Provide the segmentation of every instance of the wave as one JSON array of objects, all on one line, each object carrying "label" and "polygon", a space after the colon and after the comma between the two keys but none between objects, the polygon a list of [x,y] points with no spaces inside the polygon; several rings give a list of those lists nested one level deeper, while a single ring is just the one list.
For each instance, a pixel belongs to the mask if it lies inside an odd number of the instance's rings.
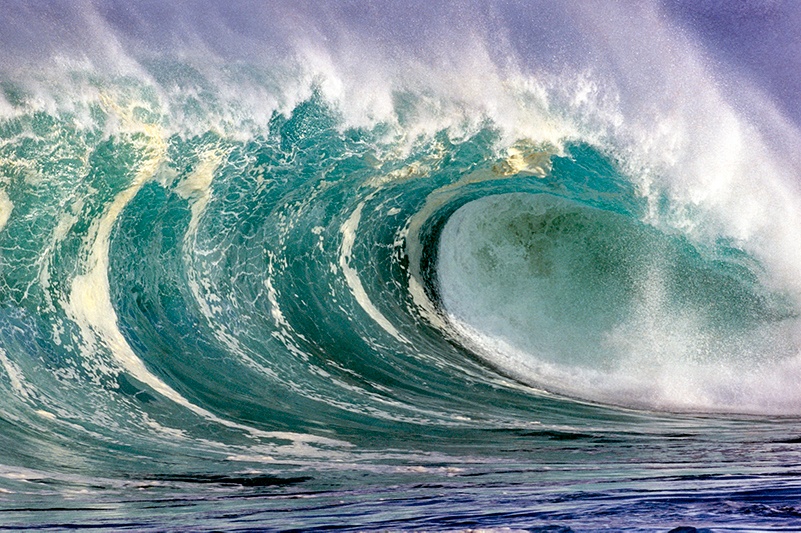
[{"label": "wave", "polygon": [[[674,467],[684,448],[665,451],[650,439],[682,439],[700,457],[694,471],[719,473],[720,463],[709,455],[756,432],[785,435],[776,418],[800,414],[801,196],[798,189],[797,126],[783,100],[747,68],[729,72],[715,62],[724,60],[675,13],[694,13],[676,5],[598,6],[572,4],[417,6],[427,17],[389,6],[182,5],[54,2],[46,8],[16,7],[0,25],[3,46],[0,127],[0,502],[72,498],[80,489],[101,500],[155,487],[183,498],[207,485],[272,491],[337,486],[336,500],[368,476],[377,491],[416,474],[430,481],[482,475],[506,488],[525,479],[533,464],[558,464],[567,449],[576,456],[557,473],[538,475],[565,488],[584,481],[599,441],[616,457],[607,473],[652,480],[648,471],[623,469],[625,460]],[[42,497],[36,483],[57,492]]]}]

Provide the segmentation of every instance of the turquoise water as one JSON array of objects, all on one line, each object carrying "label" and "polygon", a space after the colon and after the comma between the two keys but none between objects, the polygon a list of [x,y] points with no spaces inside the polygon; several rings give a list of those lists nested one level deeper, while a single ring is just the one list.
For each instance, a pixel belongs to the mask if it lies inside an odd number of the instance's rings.
[{"label": "turquoise water", "polygon": [[601,71],[505,69],[477,52],[467,71],[482,66],[483,77],[452,86],[462,67],[403,66],[380,80],[365,74],[332,51],[333,60],[310,51],[304,60],[205,62],[181,54],[142,52],[131,74],[59,59],[46,76],[22,65],[5,69],[0,128],[0,524],[14,528],[104,527],[111,530],[386,529],[667,530],[679,526],[725,530],[792,530],[798,527],[799,307],[797,216],[801,210],[792,161],[782,160],[754,117],[733,106],[695,67],[685,66],[693,102],[668,96],[641,106],[631,87]]}]

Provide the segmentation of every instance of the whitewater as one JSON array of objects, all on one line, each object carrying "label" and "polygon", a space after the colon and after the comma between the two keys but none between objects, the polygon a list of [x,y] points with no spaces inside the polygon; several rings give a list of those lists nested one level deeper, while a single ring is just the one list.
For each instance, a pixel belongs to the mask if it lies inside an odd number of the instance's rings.
[{"label": "whitewater", "polygon": [[255,531],[270,530],[419,531],[795,531],[801,528],[801,154],[799,7],[792,2],[405,2],[185,2],[94,0],[23,3],[0,0],[0,530]]}]

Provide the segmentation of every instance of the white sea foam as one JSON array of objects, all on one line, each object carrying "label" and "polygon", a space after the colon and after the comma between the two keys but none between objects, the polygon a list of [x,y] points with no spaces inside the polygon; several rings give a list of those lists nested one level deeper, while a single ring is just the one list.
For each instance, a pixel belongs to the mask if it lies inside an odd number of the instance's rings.
[{"label": "white sea foam", "polygon": [[26,399],[30,397],[30,394],[21,370],[14,362],[9,359],[6,352],[0,347],[0,362],[14,391],[21,397]]},{"label": "white sea foam", "polygon": [[0,189],[0,232],[5,227],[11,215],[14,206],[9,197],[7,193],[4,189]]},{"label": "white sea foam", "polygon": [[350,265],[355,239],[363,209],[370,196],[360,203],[341,227],[342,241],[339,257],[339,266],[356,300],[365,312],[388,333],[402,342],[407,342],[403,336],[387,318],[378,310],[370,299],[359,277],[359,272]]}]

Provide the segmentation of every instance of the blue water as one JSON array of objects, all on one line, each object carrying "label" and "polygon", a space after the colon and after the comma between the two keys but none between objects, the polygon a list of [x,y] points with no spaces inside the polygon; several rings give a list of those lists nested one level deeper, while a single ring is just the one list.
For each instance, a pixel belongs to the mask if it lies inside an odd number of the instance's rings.
[{"label": "blue water", "polygon": [[97,1],[79,5],[55,2],[3,7],[0,55],[0,529],[215,530],[356,530],[703,531],[791,531],[801,529],[801,437],[797,429],[801,405],[801,211],[799,125],[790,92],[794,80],[770,61],[798,60],[778,36],[753,54],[740,26],[799,19],[795,6],[578,3],[383,6],[360,3],[273,5]]}]

